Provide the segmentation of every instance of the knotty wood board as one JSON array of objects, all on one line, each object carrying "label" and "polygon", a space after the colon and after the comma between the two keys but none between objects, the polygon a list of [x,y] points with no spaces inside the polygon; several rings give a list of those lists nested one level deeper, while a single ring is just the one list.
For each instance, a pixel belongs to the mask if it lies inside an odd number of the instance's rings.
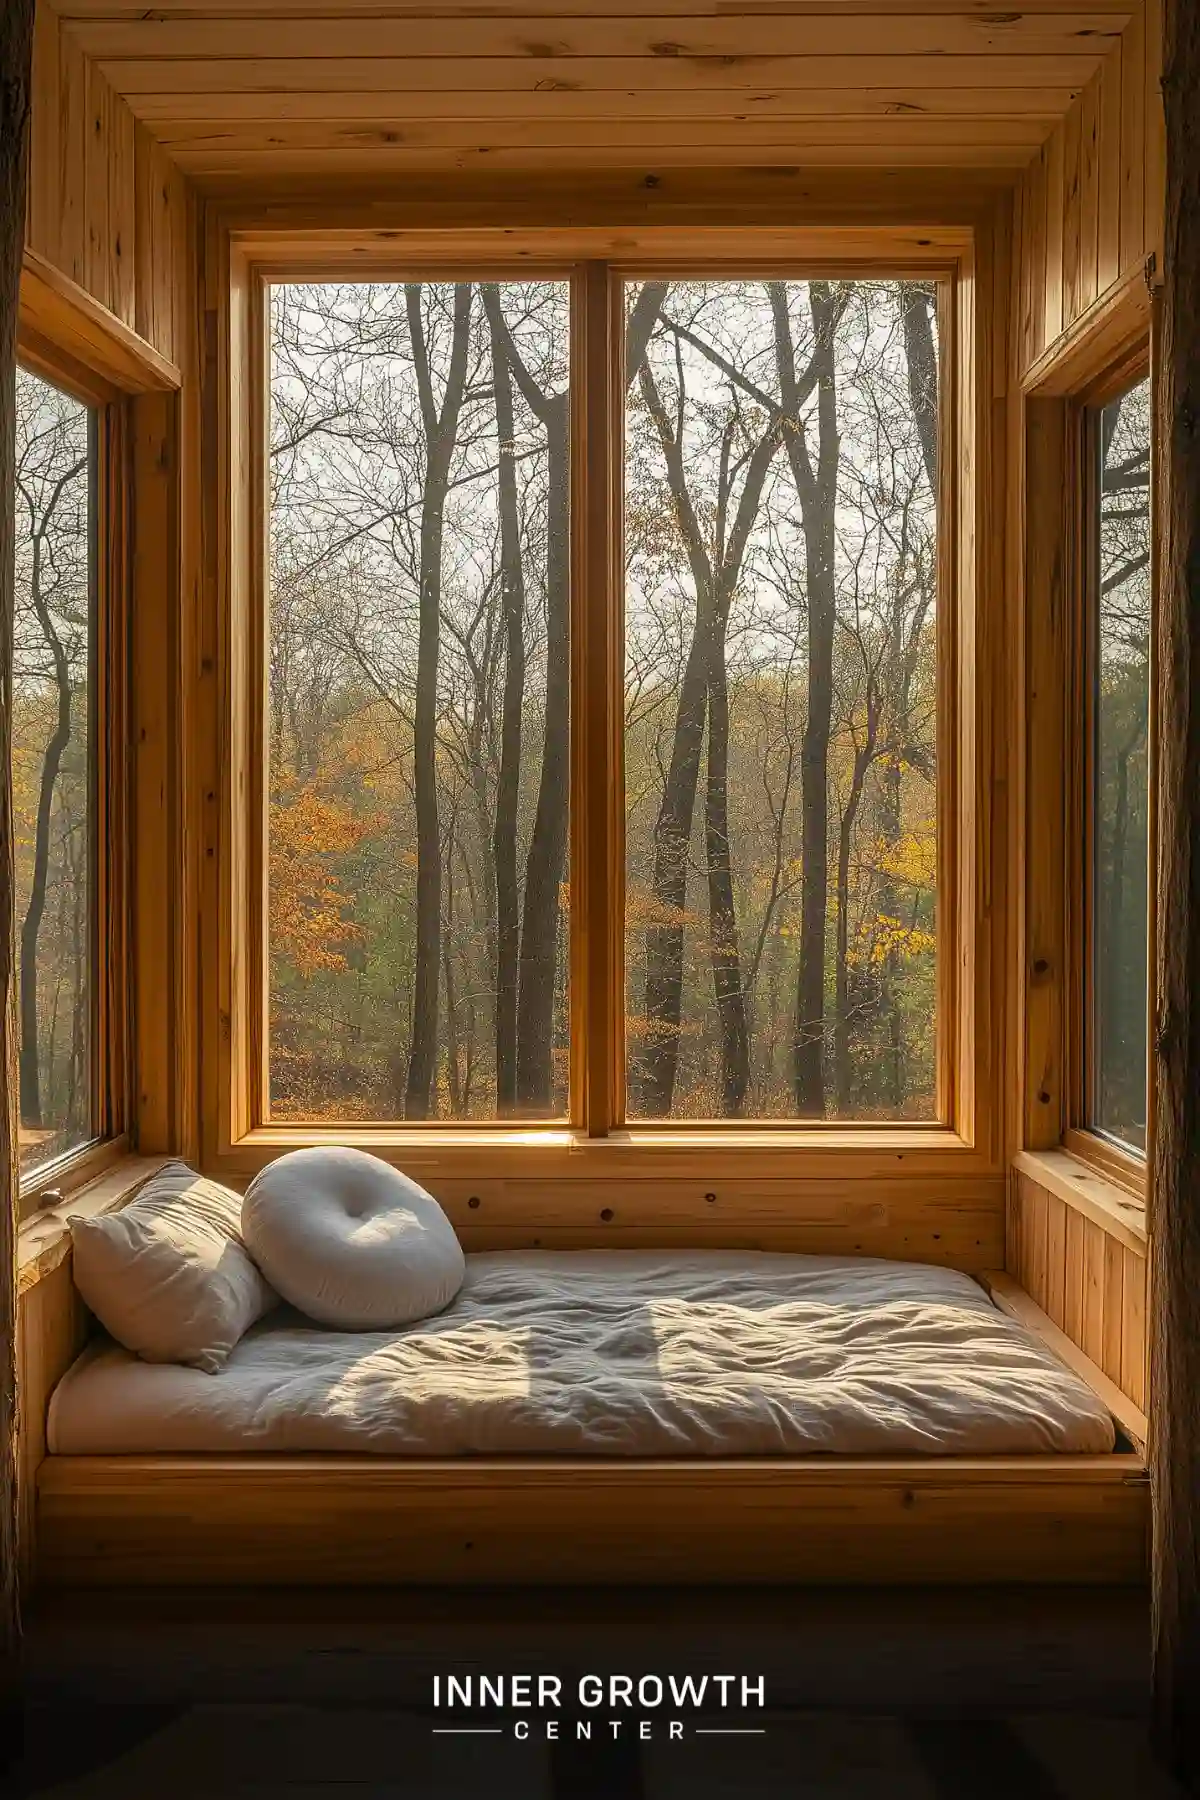
[{"label": "knotty wood board", "polygon": [[[1006,1270],[1053,1323],[1066,1334],[1141,1411],[1146,1411],[1146,1255],[1144,1238],[1138,1247],[1130,1231],[1114,1220],[1107,1232],[1103,1212],[1091,1205],[1086,1214],[1066,1196],[1071,1191],[1062,1185],[1058,1193],[1018,1170],[1010,1203],[1018,1260]],[[1087,1181],[1099,1185],[1093,1177],[1080,1184],[1085,1205]]]},{"label": "knotty wood board", "polygon": [[42,1466],[39,1491],[40,1578],[51,1585],[346,1585],[437,1581],[778,1583],[1141,1582],[1146,1568],[1148,1490],[1139,1456],[1010,1459],[774,1459],[676,1463],[481,1459],[437,1462],[363,1458],[49,1458]]}]

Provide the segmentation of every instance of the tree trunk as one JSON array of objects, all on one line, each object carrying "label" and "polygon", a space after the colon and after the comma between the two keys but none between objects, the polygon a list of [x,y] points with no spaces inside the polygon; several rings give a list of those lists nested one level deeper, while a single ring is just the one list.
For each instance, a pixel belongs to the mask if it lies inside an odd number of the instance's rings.
[{"label": "tree trunk", "polygon": [[[568,834],[570,778],[570,391],[546,396],[533,382],[504,327],[505,349],[522,393],[546,429],[548,462],[547,686],[545,731],[534,824],[527,859],[520,942],[516,1064],[517,1107],[524,1117],[553,1111],[553,1024],[559,960],[558,925]],[[631,311],[626,334],[626,380],[631,382],[640,368],[667,284],[645,283]]]},{"label": "tree trunk", "polygon": [[728,756],[729,714],[726,654],[726,633],[732,588],[725,586],[712,620],[708,705],[708,750],[705,822],[710,915],[711,961],[720,1028],[722,1056],[722,1114],[727,1117],[741,1117],[744,1111],[749,1079],[749,1039],[745,993],[742,984],[728,817]]},{"label": "tree trunk", "polygon": [[69,662],[41,592],[42,538],[40,532],[33,544],[32,602],[54,665],[57,700],[56,726],[48,742],[41,771],[30,894],[21,930],[19,970],[19,1092],[21,1121],[33,1130],[42,1127],[38,1034],[38,943],[46,905],[53,799],[62,759],[71,735],[71,694]]},{"label": "tree trunk", "polygon": [[[933,324],[936,290],[908,281],[899,288],[910,402],[918,433],[926,477],[936,504],[939,497],[939,450],[938,366]],[[900,745],[908,739],[911,696],[926,605],[918,607],[918,622],[905,643],[902,595],[897,593],[893,603],[888,678],[895,742],[885,764],[882,799],[882,837],[889,846],[898,845],[902,834],[902,778]],[[890,1110],[898,1113],[905,1098],[905,1050],[901,1014],[895,999],[902,972],[900,955],[894,947],[885,956],[880,983],[880,1008],[886,1016],[888,1044],[885,1090]],[[880,884],[880,910],[886,918],[899,918],[900,906],[895,880],[888,874]],[[909,560],[908,510],[906,506],[902,536],[902,564]]]},{"label": "tree trunk", "polygon": [[912,281],[901,284],[900,294],[910,399],[919,434],[927,477],[934,496],[938,495],[938,390],[937,357],[932,324],[931,307],[936,304],[936,292]]},{"label": "tree trunk", "polygon": [[524,629],[525,595],[515,459],[515,430],[511,371],[497,285],[489,283],[481,289],[490,329],[498,443],[498,489],[501,544],[501,585],[505,640],[505,673],[502,704],[500,762],[497,781],[493,841],[496,878],[496,959],[495,1036],[497,1114],[506,1117],[515,1111],[517,1095],[517,1005],[520,922],[517,857],[517,823],[526,666]]},{"label": "tree trunk", "polygon": [[[851,786],[840,824],[836,898],[835,1000],[834,1061],[836,1108],[839,1117],[846,1117],[851,1109],[853,1068],[851,1050],[849,959],[849,866],[853,835],[867,772],[875,753],[874,729],[869,721],[867,741],[856,753]],[[874,703],[868,700],[869,716]]]},{"label": "tree trunk", "polygon": [[427,1119],[431,1109],[437,1058],[441,920],[441,853],[436,765],[438,684],[444,511],[465,386],[472,289],[467,283],[455,287],[453,334],[445,392],[440,410],[434,399],[431,363],[421,310],[422,284],[406,286],[406,303],[427,448],[427,463],[420,522],[420,572],[418,650],[414,722],[414,784],[417,846],[416,923],[411,1042],[405,1093],[405,1118]]},{"label": "tree trunk", "polygon": [[646,969],[644,1003],[647,1037],[640,1068],[639,1105],[645,1117],[670,1117],[677,1066],[682,1003],[683,951],[689,851],[708,699],[713,603],[713,570],[690,501],[679,440],[673,434],[653,376],[647,366],[640,377],[643,398],[657,426],[693,580],[695,610],[691,640],[679,690],[670,760],[655,824],[652,887],[656,917],[646,931]]},{"label": "tree trunk", "polygon": [[818,445],[815,469],[808,452],[804,425],[799,415],[800,396],[784,284],[769,284],[776,329],[776,353],[784,410],[789,423],[785,441],[800,502],[804,530],[808,615],[808,689],[806,722],[801,753],[801,928],[792,1055],[794,1106],[799,1118],[825,1116],[825,965],[828,904],[828,763],[833,691],[833,653],[836,616],[835,521],[839,452],[834,340],[841,309],[827,281],[808,283],[814,342],[812,369],[816,376]]},{"label": "tree trunk", "polygon": [[1160,1748],[1193,1791],[1200,1792],[1200,1321],[1200,783],[1200,494],[1200,188],[1200,12],[1190,0],[1165,0],[1166,223],[1158,416],[1163,480],[1159,632],[1158,865],[1155,1149],[1151,1201],[1153,1588],[1154,1712]]},{"label": "tree trunk", "polygon": [[551,1113],[553,1106],[553,1021],[561,887],[567,846],[570,767],[570,620],[570,423],[569,390],[549,401],[544,416],[547,438],[548,478],[547,513],[547,642],[545,732],[535,815],[527,859],[521,932],[517,1027],[517,1105],[523,1116]]},{"label": "tree trunk", "polygon": [[19,1186],[15,1012],[13,987],[14,939],[14,838],[10,779],[15,576],[15,389],[16,333],[24,233],[34,9],[34,0],[7,0],[0,8],[0,770],[0,921],[0,1029],[4,1051],[4,1102],[0,1110],[0,1743],[14,1744],[18,1732],[20,1619],[17,1566],[17,1414],[15,1241]]}]

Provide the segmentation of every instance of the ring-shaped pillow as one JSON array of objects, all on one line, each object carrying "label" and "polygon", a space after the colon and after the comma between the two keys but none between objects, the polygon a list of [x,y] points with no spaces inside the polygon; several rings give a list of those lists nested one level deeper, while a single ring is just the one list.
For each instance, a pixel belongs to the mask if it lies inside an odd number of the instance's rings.
[{"label": "ring-shaped pillow", "polygon": [[243,1239],[259,1268],[283,1298],[318,1323],[353,1330],[388,1329],[434,1315],[450,1304],[464,1282],[464,1253],[440,1204],[417,1183],[378,1158],[350,1147],[314,1147],[288,1153],[268,1165],[247,1188],[242,1211]]}]

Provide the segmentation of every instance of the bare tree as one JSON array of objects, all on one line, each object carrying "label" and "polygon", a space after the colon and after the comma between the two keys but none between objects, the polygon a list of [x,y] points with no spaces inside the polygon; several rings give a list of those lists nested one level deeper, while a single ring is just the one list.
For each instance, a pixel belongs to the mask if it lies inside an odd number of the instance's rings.
[{"label": "bare tree", "polygon": [[[28,891],[20,932],[19,1001],[19,1079],[21,1119],[29,1129],[43,1126],[39,1005],[40,941],[46,911],[55,805],[63,759],[72,739],[74,698],[87,643],[86,419],[79,406],[45,387],[26,380],[19,396],[16,489],[21,529],[22,600],[36,634],[31,642],[22,634],[23,676],[48,681],[53,695],[53,723],[42,750]],[[73,1067],[80,1040],[74,1023],[67,1086],[76,1087],[79,1073]],[[81,980],[73,1003],[76,1014],[87,1005],[85,981]]]},{"label": "bare tree", "polygon": [[[786,422],[785,444],[803,518],[808,608],[808,713],[801,758],[802,844],[801,938],[793,1042],[793,1087],[796,1112],[799,1117],[821,1117],[825,1111],[825,967],[828,897],[828,768],[836,607],[835,520],[839,459],[835,335],[847,301],[828,282],[814,281],[807,285],[812,328],[812,351],[804,380],[799,376],[786,285],[773,281],[768,288],[775,323],[778,378]],[[803,387],[815,379],[818,400],[816,457],[811,454],[803,408]]]},{"label": "bare tree", "polygon": [[466,382],[472,294],[470,284],[458,283],[454,289],[452,337],[442,401],[437,401],[423,313],[421,284],[411,283],[405,289],[408,328],[411,339],[427,459],[421,507],[419,629],[414,722],[414,762],[417,856],[417,926],[413,988],[413,1023],[405,1097],[405,1117],[420,1120],[429,1115],[437,1056],[441,907],[441,860],[436,771],[437,696],[445,503]]}]

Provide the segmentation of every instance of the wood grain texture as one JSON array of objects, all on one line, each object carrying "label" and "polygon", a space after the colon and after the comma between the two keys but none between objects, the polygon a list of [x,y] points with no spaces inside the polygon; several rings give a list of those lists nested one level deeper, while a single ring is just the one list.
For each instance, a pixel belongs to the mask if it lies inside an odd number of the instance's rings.
[{"label": "wood grain texture", "polygon": [[1132,1195],[1103,1174],[1065,1151],[1022,1152],[1015,1157],[1016,1170],[1098,1225],[1105,1234],[1141,1257],[1146,1255],[1147,1231],[1145,1200]]},{"label": "wood grain texture", "polygon": [[1024,611],[1023,630],[1027,679],[1025,699],[1024,966],[1020,976],[1025,990],[1024,1118],[1022,1143],[1033,1149],[1047,1148],[1059,1143],[1066,1118],[1064,1075],[1065,912],[1063,902],[1066,866],[1064,793],[1061,775],[1066,754],[1067,722],[1065,715],[1068,575],[1064,520],[1070,449],[1064,408],[1056,401],[1031,398],[1025,409]]},{"label": "wood grain texture", "polygon": [[1108,1377],[1094,1359],[1078,1345],[1072,1336],[1058,1327],[1030,1297],[1020,1285],[1004,1272],[988,1271],[981,1275],[981,1281],[999,1308],[1029,1328],[1100,1397],[1139,1455],[1145,1454],[1148,1432],[1146,1414]]},{"label": "wood grain texture", "polygon": [[38,6],[34,47],[31,158],[25,239],[37,269],[54,271],[94,303],[93,323],[108,329],[118,345],[141,339],[165,369],[175,365],[174,294],[187,280],[181,257],[185,195],[182,177],[80,45],[64,31],[57,13],[48,5]]},{"label": "wood grain texture", "polygon": [[83,1347],[90,1318],[72,1282],[69,1261],[63,1260],[34,1285],[29,1286],[20,1294],[18,1320],[18,1364],[21,1400],[21,1425],[18,1467],[18,1560],[24,1589],[32,1586],[37,1574],[36,1517],[37,1475],[46,1454],[46,1419],[50,1395]]},{"label": "wood grain texture", "polygon": [[774,66],[792,56],[847,55],[875,60],[896,55],[1078,57],[1083,51],[1102,58],[1121,36],[1121,15],[1065,5],[1055,13],[972,16],[968,11],[879,12],[868,0],[803,15],[790,8],[656,16],[652,5],[641,15],[615,13],[601,2],[592,13],[537,20],[504,16],[482,5],[467,19],[430,5],[425,11],[357,16],[352,7],[334,17],[289,16],[283,41],[277,18],[243,16],[173,17],[146,11],[140,19],[75,19],[71,33],[89,58],[99,61],[221,60],[367,58],[413,61],[466,58],[526,63],[544,58],[572,65],[582,59],[640,59],[685,64],[697,59],[719,59],[737,67],[759,58]]},{"label": "wood grain texture", "polygon": [[1012,1228],[1018,1254],[1005,1271],[1048,1318],[1143,1414],[1147,1409],[1146,1354],[1146,1251],[1144,1231],[1139,1241],[1117,1216],[1095,1202],[1099,1179],[1084,1172],[1074,1183],[1056,1179],[1053,1188],[1018,1169],[1010,1205],[1016,1216]]},{"label": "wood grain texture", "polygon": [[1163,8],[1165,136],[1165,245],[1157,416],[1160,437],[1159,582],[1155,623],[1159,665],[1157,713],[1157,1011],[1154,1039],[1155,1140],[1152,1203],[1155,1548],[1153,1578],[1154,1710],[1161,1748],[1194,1790],[1200,1783],[1200,1421],[1200,785],[1200,439],[1196,429],[1200,396],[1200,142],[1200,11],[1188,0],[1166,0]]},{"label": "wood grain texture", "polygon": [[1031,162],[1020,182],[1024,210],[1040,228],[1024,230],[1014,281],[1019,292],[1042,294],[1045,306],[1026,331],[1020,349],[1019,372],[1027,387],[1041,384],[1029,375],[1035,363],[1053,361],[1056,347],[1093,304],[1119,280],[1132,281],[1162,242],[1163,140],[1161,93],[1161,0],[1149,0],[1144,10],[1135,9],[1102,63],[1050,133],[1043,152]]},{"label": "wood grain texture", "polygon": [[15,585],[15,376],[23,229],[26,216],[34,27],[34,0],[12,0],[0,10],[0,770],[0,883],[0,1107],[0,1741],[13,1741],[19,1729],[20,1596],[18,1570],[20,1485],[18,1462],[20,1388],[17,1345],[16,1235],[20,1200],[16,1068],[14,827],[11,768]]},{"label": "wood grain texture", "polygon": [[112,311],[91,289],[77,284],[36,251],[26,247],[21,282],[21,333],[30,333],[65,353],[72,361],[110,383],[121,394],[176,389],[182,380],[179,369]]},{"label": "wood grain texture", "polygon": [[[623,0],[451,6],[369,3],[336,9],[327,1],[135,9],[116,1],[64,9],[64,33],[72,48],[171,149],[181,168],[206,186],[322,176],[382,177],[407,167],[469,169],[477,161],[528,169],[621,163],[644,169],[732,161],[739,149],[721,134],[775,120],[774,128],[740,146],[742,158],[764,165],[927,166],[962,169],[973,161],[1016,170],[1119,46],[1134,5],[1046,3],[1007,12],[970,0],[937,0],[914,11],[895,0],[857,0],[836,7],[800,0],[731,5],[719,0],[675,0],[643,11]],[[580,119],[608,126],[604,142],[574,147],[568,127]],[[847,135],[829,140],[812,122],[835,120]],[[929,134],[942,118],[957,121],[954,135]],[[422,140],[421,121],[437,124],[437,138]],[[1020,125],[1019,145],[1005,130]]]},{"label": "wood grain texture", "polygon": [[693,1463],[481,1459],[435,1462],[364,1458],[49,1458],[41,1467],[38,1516],[40,1577],[51,1585],[293,1585],[579,1581],[753,1583],[1141,1582],[1146,1568],[1148,1493],[1139,1456],[1103,1457],[733,1460]]},{"label": "wood grain texture", "polygon": [[[789,15],[804,19],[830,13],[830,0],[651,0],[546,0],[399,0],[351,0],[345,12],[361,17],[384,16],[424,18],[432,14],[455,19],[499,18],[512,19],[640,18],[644,15],[700,20]],[[219,0],[222,17],[264,20],[307,17],[328,18],[331,0]],[[71,21],[141,19],[148,15],[144,0],[57,0],[56,12]],[[993,26],[1006,23],[992,0],[921,0],[922,14],[982,17]],[[1126,22],[1138,0],[1092,0],[1082,10],[1122,26]],[[1017,18],[1042,19],[1074,10],[1068,0],[1024,0]],[[193,17],[198,9],[197,0],[158,0],[152,18]],[[913,0],[866,0],[860,10],[879,16],[911,13]]]}]

